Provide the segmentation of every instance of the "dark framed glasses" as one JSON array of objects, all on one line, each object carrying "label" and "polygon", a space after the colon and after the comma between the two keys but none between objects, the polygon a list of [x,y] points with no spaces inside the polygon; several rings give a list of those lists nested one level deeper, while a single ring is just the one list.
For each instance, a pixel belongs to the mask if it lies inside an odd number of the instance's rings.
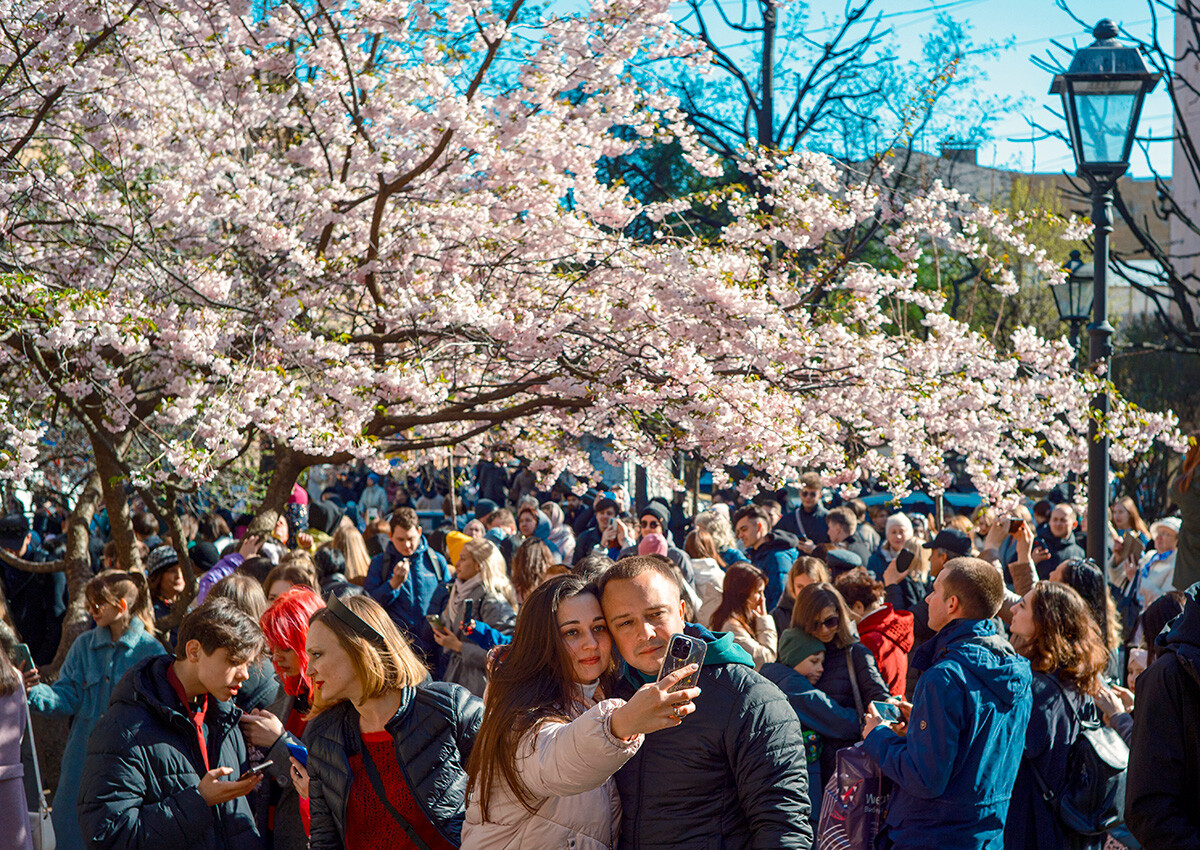
[{"label": "dark framed glasses", "polygon": [[816,628],[833,629],[837,628],[840,622],[839,618],[836,616],[832,616],[816,623]]}]

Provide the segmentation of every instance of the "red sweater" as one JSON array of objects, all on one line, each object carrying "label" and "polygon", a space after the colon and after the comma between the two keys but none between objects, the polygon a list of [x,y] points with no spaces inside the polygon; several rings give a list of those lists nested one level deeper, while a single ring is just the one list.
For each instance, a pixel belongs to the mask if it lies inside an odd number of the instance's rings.
[{"label": "red sweater", "polygon": [[[380,800],[366,772],[362,755],[354,754],[349,761],[353,777],[346,812],[346,850],[416,850],[416,847]],[[390,732],[362,733],[363,746],[369,750],[389,800],[431,850],[454,850],[454,846],[445,840],[422,812],[405,779],[395,751],[395,747]]]},{"label": "red sweater", "polygon": [[912,612],[895,610],[889,603],[857,623],[861,642],[870,649],[876,660],[881,675],[893,696],[905,697],[908,663],[908,654],[914,643],[914,618]]}]

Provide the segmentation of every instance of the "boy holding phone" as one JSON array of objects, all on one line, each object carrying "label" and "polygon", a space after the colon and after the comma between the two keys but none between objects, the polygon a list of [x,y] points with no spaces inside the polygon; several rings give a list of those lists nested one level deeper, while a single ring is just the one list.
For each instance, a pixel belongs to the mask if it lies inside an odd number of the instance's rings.
[{"label": "boy holding phone", "polygon": [[231,701],[249,676],[248,667],[261,651],[264,639],[256,622],[226,599],[212,599],[187,615],[178,629],[178,657],[158,656],[135,666],[115,687],[110,707],[91,736],[82,776],[79,816],[83,834],[92,837],[91,848],[186,847],[196,850],[260,850],[263,846],[246,795],[260,783],[261,772],[240,779],[246,767],[246,745],[238,726],[240,711]]}]

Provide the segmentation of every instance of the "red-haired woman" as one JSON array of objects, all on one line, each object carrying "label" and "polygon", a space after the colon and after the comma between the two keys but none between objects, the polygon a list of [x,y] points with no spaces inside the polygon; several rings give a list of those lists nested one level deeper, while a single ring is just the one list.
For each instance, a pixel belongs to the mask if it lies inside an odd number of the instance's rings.
[{"label": "red-haired woman", "polygon": [[260,621],[276,672],[283,685],[279,698],[266,711],[258,709],[242,716],[241,727],[249,742],[268,751],[266,757],[273,761],[270,773],[275,781],[269,793],[273,846],[282,848],[306,846],[309,821],[308,794],[308,776],[303,766],[291,756],[287,744],[298,745],[306,726],[312,692],[312,683],[308,675],[305,648],[310,616],[325,606],[320,596],[310,588],[298,584],[280,595],[263,614]]},{"label": "red-haired woman", "polygon": [[733,635],[735,642],[752,656],[757,671],[765,664],[775,660],[778,637],[773,618],[768,614],[765,605],[766,578],[763,572],[752,565],[744,563],[736,563],[728,566],[723,587],[722,600],[711,618],[710,625],[713,630],[729,632]]},{"label": "red-haired woman", "polygon": [[1108,650],[1086,602],[1072,587],[1054,581],[1040,581],[1012,608],[1011,639],[1016,650],[1031,662],[1033,705],[1025,739],[1025,747],[1009,807],[1004,834],[1006,848],[1101,848],[1105,836],[1083,836],[1068,832],[1045,797],[1042,784],[1057,795],[1068,780],[1068,753],[1084,722],[1098,722],[1099,715],[1092,698],[1101,690],[1101,675],[1108,664]]}]

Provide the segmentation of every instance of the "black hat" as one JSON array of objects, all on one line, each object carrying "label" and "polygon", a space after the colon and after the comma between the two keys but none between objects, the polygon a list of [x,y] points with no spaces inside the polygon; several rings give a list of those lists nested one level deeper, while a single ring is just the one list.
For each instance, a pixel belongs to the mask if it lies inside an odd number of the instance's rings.
[{"label": "black hat", "polygon": [[199,541],[190,549],[189,554],[197,572],[202,573],[208,571],[220,559],[220,555],[213,543],[206,541]]},{"label": "black hat", "polygon": [[150,552],[146,562],[147,578],[153,578],[156,573],[178,564],[178,556],[173,546],[164,544],[156,547]]},{"label": "black hat", "polygon": [[662,504],[654,501],[651,501],[639,511],[638,515],[639,519],[645,516],[652,516],[657,519],[660,525],[663,529],[667,528],[669,517],[668,513],[664,508]]},{"label": "black hat", "polygon": [[331,536],[335,533],[345,513],[345,509],[335,504],[332,500],[324,499],[324,500],[312,502],[309,507],[309,527],[323,532]]},{"label": "black hat", "polygon": [[924,544],[923,548],[928,549],[940,548],[961,557],[969,554],[972,548],[970,538],[963,532],[954,528],[944,528],[929,542]]},{"label": "black hat", "polygon": [[848,571],[863,566],[863,561],[859,555],[851,551],[843,549],[832,549],[825,553],[825,561],[830,570],[841,572]]},{"label": "black hat", "polygon": [[489,514],[497,510],[497,504],[492,500],[484,498],[478,500],[474,507],[474,515],[476,519],[483,520]]},{"label": "black hat", "polygon": [[0,518],[0,548],[16,551],[20,550],[27,536],[30,532],[30,526],[25,516],[21,514],[13,514]]}]

